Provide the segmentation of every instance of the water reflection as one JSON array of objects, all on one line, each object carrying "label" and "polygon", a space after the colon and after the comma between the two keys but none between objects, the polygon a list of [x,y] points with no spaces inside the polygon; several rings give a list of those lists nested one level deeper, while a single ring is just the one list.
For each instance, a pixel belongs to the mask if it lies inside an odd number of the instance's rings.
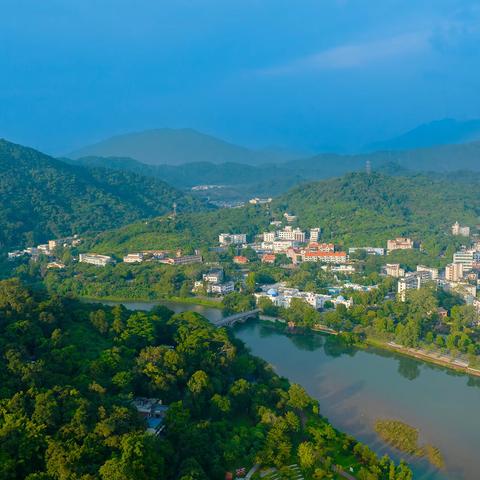
[{"label": "water reflection", "polygon": [[415,360],[405,357],[400,357],[398,364],[398,373],[405,378],[409,380],[415,380],[420,374],[419,362]]}]

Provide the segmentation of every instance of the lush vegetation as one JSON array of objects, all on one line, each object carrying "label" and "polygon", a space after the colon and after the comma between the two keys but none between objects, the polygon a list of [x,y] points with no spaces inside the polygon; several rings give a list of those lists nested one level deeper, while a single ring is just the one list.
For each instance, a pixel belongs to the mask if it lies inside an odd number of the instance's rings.
[{"label": "lush vegetation", "polygon": [[274,201],[274,210],[279,213],[286,210],[298,216],[301,227],[320,226],[323,230],[323,238],[348,246],[385,246],[387,239],[397,236],[410,236],[421,244],[422,248],[432,257],[442,256],[453,240],[449,234],[451,225],[457,220],[472,226],[476,226],[480,211],[480,197],[477,186],[479,177],[475,174],[461,176],[460,173],[456,178],[421,174],[410,176],[391,176],[375,173],[369,175],[362,173],[352,173],[339,178],[317,182],[295,188]]},{"label": "lush vegetation", "polygon": [[[294,462],[299,464],[307,478],[334,478],[333,469],[353,467],[359,479],[412,479],[411,473],[405,465],[396,466],[386,457],[379,460],[369,448],[335,430],[318,412],[318,404],[299,386],[280,378],[262,361],[250,355],[243,345],[224,329],[217,329],[199,315],[192,313],[176,314],[161,306],[150,312],[130,312],[119,306],[112,308],[83,304],[65,297],[50,296],[29,290],[15,279],[0,282],[0,409],[0,478],[38,480],[61,479],[149,480],[155,478],[190,480],[224,478],[225,471],[257,462],[279,468]],[[162,435],[155,436],[145,432],[145,425],[130,401],[137,396],[156,397],[169,406]]]},{"label": "lush vegetation", "polygon": [[157,216],[171,211],[173,202],[177,203],[179,211],[199,209],[199,203],[159,180],[143,177],[134,173],[69,165],[34,150],[0,140],[0,198],[2,207],[0,211],[0,251],[5,248],[31,246],[46,240],[76,233],[81,234],[113,228],[143,218]]},{"label": "lush vegetation", "polygon": [[439,449],[431,445],[421,446],[419,444],[418,437],[419,433],[417,429],[403,422],[396,420],[378,420],[375,424],[375,430],[383,440],[392,446],[408,454],[421,457],[426,456],[431,463],[438,468],[444,468],[444,461]]}]

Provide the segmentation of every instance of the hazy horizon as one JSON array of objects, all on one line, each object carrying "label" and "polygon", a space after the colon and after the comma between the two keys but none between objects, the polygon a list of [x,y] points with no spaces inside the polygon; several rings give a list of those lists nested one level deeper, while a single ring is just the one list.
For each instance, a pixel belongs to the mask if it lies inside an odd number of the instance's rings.
[{"label": "hazy horizon", "polygon": [[198,4],[185,0],[174,2],[145,2],[74,0],[70,2],[21,0],[2,7],[3,26],[0,32],[0,93],[2,108],[0,115],[0,136],[54,154],[65,153],[114,135],[155,128],[192,128],[239,145],[258,148],[269,146],[313,152],[358,150],[361,146],[395,137],[423,123],[445,118],[467,119],[480,118],[480,99],[478,95],[480,48],[480,7],[466,0],[421,0],[412,4],[390,0],[375,5],[355,0],[304,1],[292,8],[291,2],[274,0],[233,2],[210,0]]}]

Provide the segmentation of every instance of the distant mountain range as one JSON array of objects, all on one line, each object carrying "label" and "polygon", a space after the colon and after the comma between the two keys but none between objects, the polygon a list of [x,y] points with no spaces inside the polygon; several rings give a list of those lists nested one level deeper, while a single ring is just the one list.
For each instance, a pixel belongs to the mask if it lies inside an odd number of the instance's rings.
[{"label": "distant mountain range", "polygon": [[442,145],[466,143],[478,140],[480,140],[480,119],[469,120],[465,121],[459,121],[452,119],[442,119],[421,125],[401,135],[382,142],[377,142],[367,147],[367,151],[390,150],[406,150],[422,148]]},{"label": "distant mountain range", "polygon": [[93,232],[127,224],[139,219],[157,216],[170,212],[175,201],[179,210],[200,210],[201,203],[158,179],[145,177],[133,172],[94,168],[67,164],[35,150],[8,142],[0,139],[0,249],[30,245],[45,241],[50,238],[78,233]]},{"label": "distant mountain range", "polygon": [[199,132],[192,129],[181,129],[164,128],[115,136],[68,154],[67,156],[74,159],[87,156],[116,157],[130,157],[143,163],[151,165],[158,165],[162,164],[173,165],[196,162],[223,163],[238,163],[249,164],[278,163],[297,158],[297,154],[278,149],[251,150]]}]

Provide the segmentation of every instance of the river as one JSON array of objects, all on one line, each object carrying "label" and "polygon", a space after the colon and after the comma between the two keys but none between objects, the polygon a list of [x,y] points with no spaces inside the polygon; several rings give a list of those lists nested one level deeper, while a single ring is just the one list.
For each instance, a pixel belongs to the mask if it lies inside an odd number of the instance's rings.
[{"label": "river", "polygon": [[[401,420],[419,429],[421,442],[430,443],[438,447],[444,456],[447,466],[446,472],[438,472],[425,461],[414,458],[406,459],[414,471],[414,478],[425,480],[476,480],[480,478],[480,416],[476,409],[480,406],[480,379],[382,350],[372,349],[340,348],[333,338],[318,334],[300,335],[288,335],[273,326],[257,321],[250,321],[234,328],[235,335],[249,347],[252,353],[264,359],[272,365],[278,374],[304,386],[311,395],[319,400],[321,413],[328,418],[335,427],[354,436],[371,447],[379,454],[387,453],[397,460],[401,458],[401,454],[388,448],[378,439],[373,427],[375,420],[381,418],[392,418]],[[198,311],[214,323],[221,318],[221,310],[188,304],[176,304],[165,302],[166,306],[177,312],[188,310]],[[150,309],[154,304],[137,302],[123,303],[126,307],[132,309]]]}]

